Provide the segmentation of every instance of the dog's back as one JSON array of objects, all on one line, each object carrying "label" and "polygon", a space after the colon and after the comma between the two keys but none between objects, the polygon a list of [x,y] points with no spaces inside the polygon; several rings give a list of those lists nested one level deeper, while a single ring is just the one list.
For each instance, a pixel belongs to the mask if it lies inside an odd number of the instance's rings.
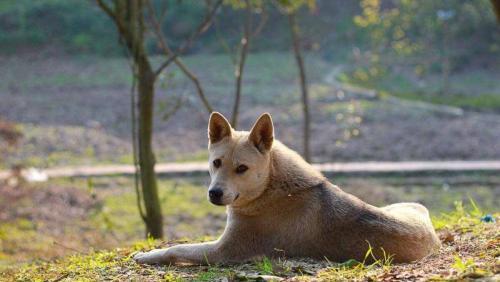
[{"label": "dog's back", "polygon": [[[243,210],[235,210],[233,217],[239,217],[239,224],[250,224],[244,229],[251,230],[259,230],[260,234],[256,238],[266,238],[257,243],[267,250],[266,255],[274,255],[278,249],[288,256],[304,256],[329,259],[335,261],[342,261],[353,258],[362,261],[371,246],[374,256],[378,259],[392,255],[395,262],[413,261],[423,257],[440,245],[432,226],[427,209],[420,204],[412,203],[401,203],[379,208],[367,204],[330,183],[320,174],[284,145],[277,143],[273,149],[273,163],[269,189],[252,205]],[[251,221],[247,218],[243,219],[247,215],[251,215]],[[252,237],[252,231],[244,236]],[[242,240],[255,240],[253,237]]]}]

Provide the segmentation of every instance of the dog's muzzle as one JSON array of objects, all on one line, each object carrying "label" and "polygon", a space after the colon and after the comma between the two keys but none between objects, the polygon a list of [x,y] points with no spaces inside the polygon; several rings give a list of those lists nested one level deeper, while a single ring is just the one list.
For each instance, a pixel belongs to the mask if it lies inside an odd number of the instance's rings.
[{"label": "dog's muzzle", "polygon": [[209,189],[208,194],[210,202],[216,205],[223,205],[222,201],[223,197],[223,193],[224,194],[222,189],[218,187],[214,187],[214,188]]}]

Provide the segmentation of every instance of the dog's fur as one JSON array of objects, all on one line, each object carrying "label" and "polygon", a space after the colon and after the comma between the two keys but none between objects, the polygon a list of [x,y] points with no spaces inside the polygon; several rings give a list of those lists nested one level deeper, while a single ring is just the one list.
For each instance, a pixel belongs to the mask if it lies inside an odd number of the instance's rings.
[{"label": "dog's fur", "polygon": [[[273,124],[269,114],[262,115],[249,132],[233,130],[225,118],[220,113],[212,113],[209,123],[209,151],[211,183],[209,188],[223,190],[223,196],[218,199],[209,198],[214,204],[227,205],[227,225],[223,234],[218,240],[206,243],[178,245],[170,248],[135,254],[134,258],[138,263],[159,264],[190,263],[195,264],[241,262],[263,256],[309,257],[341,262],[350,259],[363,261],[370,246],[376,259],[392,255],[395,262],[408,262],[417,260],[427,255],[441,245],[432,226],[427,209],[418,203],[400,203],[378,208],[368,204],[336,187],[297,154],[274,138]],[[249,168],[243,174],[236,171],[241,164]],[[220,158],[219,168],[213,162]]]}]

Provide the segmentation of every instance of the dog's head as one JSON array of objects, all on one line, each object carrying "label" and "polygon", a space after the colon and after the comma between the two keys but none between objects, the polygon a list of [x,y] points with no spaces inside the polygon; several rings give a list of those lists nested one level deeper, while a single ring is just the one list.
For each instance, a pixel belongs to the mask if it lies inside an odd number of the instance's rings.
[{"label": "dog's head", "polygon": [[235,131],[231,126],[224,116],[219,113],[215,112],[211,114],[208,126],[209,148],[209,170],[211,178],[211,183],[208,192],[208,198],[213,204],[220,205],[225,205],[242,206],[260,196],[265,190],[269,175],[270,167],[270,151],[272,147],[274,136],[274,131],[271,116],[267,113],[260,116],[250,131]]}]

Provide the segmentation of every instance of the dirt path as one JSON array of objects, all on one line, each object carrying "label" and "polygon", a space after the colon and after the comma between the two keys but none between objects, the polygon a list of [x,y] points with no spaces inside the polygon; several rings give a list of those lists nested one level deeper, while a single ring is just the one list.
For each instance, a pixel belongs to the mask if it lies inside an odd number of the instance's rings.
[{"label": "dirt path", "polygon": [[[491,172],[496,171],[500,171],[500,161],[496,160],[485,160],[481,161],[419,161],[397,162],[363,162],[331,163],[313,164],[314,167],[326,174],[344,174],[367,173],[371,174],[384,173],[393,173],[448,172],[487,171]],[[130,175],[134,174],[134,167],[131,165],[98,165],[93,166],[56,167],[43,170],[35,171],[37,175],[45,176],[49,178],[60,177],[81,177],[94,176],[119,175]],[[156,173],[163,175],[188,175],[206,173],[208,169],[207,162],[191,162],[189,163],[161,163],[156,165]],[[0,180],[6,179],[10,175],[10,171],[0,171]],[[26,175],[35,172],[28,170],[24,170],[22,174]]]}]

